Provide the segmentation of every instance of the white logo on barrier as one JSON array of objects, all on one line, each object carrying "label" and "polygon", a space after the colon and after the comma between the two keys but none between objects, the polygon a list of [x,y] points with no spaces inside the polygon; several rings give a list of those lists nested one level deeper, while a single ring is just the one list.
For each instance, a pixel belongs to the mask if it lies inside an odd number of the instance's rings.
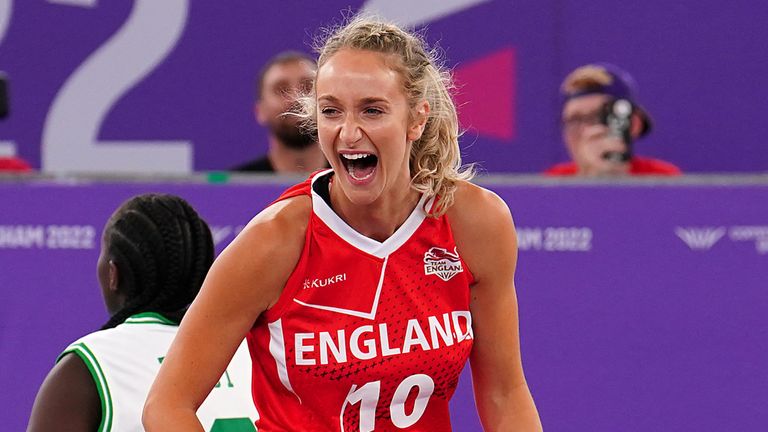
[{"label": "white logo on barrier", "polygon": [[233,230],[232,226],[212,226],[211,229],[212,237],[215,245],[217,245],[223,241],[231,234]]},{"label": "white logo on barrier", "polygon": [[552,252],[589,252],[592,248],[593,231],[588,227],[547,227],[543,228],[535,227],[517,227],[518,247],[520,251],[525,251],[530,250]]},{"label": "white logo on barrier", "polygon": [[0,225],[0,249],[96,249],[98,242],[98,233],[95,227],[90,225]]},{"label": "white logo on barrier", "polygon": [[729,231],[729,236],[732,241],[754,241],[756,250],[759,254],[768,254],[768,226],[732,226]]},{"label": "white logo on barrier", "polygon": [[703,227],[699,228],[691,227],[676,227],[674,231],[677,236],[692,250],[697,250],[702,251],[711,249],[726,233],[726,227]]},{"label": "white logo on barrier", "polygon": [[450,252],[443,248],[433,247],[424,254],[424,263],[425,275],[429,275],[434,274],[444,281],[447,281],[457,274],[463,272],[463,268],[458,254],[454,248],[454,252]]},{"label": "white logo on barrier", "polygon": [[245,225],[232,226],[234,225],[215,225],[211,226],[211,230],[214,243],[215,246],[218,246],[223,243],[226,245],[232,240],[241,232]]}]

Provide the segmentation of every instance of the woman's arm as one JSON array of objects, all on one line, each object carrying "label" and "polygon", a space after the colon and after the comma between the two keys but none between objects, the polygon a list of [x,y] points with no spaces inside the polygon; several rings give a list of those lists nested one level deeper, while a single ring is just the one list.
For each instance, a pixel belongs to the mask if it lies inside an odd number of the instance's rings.
[{"label": "woman's arm", "polygon": [[235,240],[224,250],[211,267],[199,294],[186,314],[150,391],[143,412],[143,424],[148,432],[203,431],[196,415],[197,410],[221,376],[236,350],[261,313],[276,303],[288,278],[300,256],[310,212],[309,197],[301,196],[276,203],[255,217]]},{"label": "woman's arm", "polygon": [[470,306],[473,321],[474,343],[470,359],[477,407],[485,431],[539,431],[543,428],[524,376],[521,359],[518,326],[518,314],[514,278],[517,256],[517,243],[515,229],[509,209],[499,197],[491,192],[468,183],[462,183],[457,191],[456,204],[448,213],[459,253],[467,264],[475,279]]},{"label": "woman's arm", "polygon": [[85,432],[96,431],[101,420],[101,401],[95,384],[91,375],[83,361],[75,354],[70,353],[64,356],[51,370],[41,386],[34,402],[27,429],[28,432],[60,431],[65,432]]}]

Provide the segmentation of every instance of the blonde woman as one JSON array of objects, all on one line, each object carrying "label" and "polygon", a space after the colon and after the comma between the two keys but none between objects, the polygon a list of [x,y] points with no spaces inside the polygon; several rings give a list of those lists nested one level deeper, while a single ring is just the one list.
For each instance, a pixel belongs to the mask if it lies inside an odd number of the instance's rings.
[{"label": "blonde woman", "polygon": [[533,431],[542,429],[521,366],[514,278],[517,251],[515,230],[508,208],[498,196],[468,182],[472,172],[461,168],[456,111],[448,92],[449,80],[419,38],[393,25],[359,17],[329,34],[319,52],[318,71],[312,96],[306,101],[304,114],[314,126],[322,149],[332,168],[286,191],[278,201],[260,213],[218,258],[185,319],[145,405],[144,423],[148,431],[202,430],[193,413],[216,382],[241,338],[247,335],[253,361],[253,397],[261,418],[257,422],[259,431],[368,431],[379,430],[450,431],[448,403],[467,358],[471,361],[479,416],[487,431]]}]

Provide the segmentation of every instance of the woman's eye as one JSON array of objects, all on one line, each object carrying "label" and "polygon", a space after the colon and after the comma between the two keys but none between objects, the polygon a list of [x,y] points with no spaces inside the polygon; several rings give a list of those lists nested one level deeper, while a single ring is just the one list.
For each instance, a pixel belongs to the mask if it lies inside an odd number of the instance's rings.
[{"label": "woman's eye", "polygon": [[364,111],[365,114],[370,115],[378,115],[383,114],[383,111],[377,108],[366,108]]},{"label": "woman's eye", "polygon": [[333,108],[322,108],[320,111],[322,115],[327,116],[333,116],[337,114],[338,114],[338,110],[337,110]]}]

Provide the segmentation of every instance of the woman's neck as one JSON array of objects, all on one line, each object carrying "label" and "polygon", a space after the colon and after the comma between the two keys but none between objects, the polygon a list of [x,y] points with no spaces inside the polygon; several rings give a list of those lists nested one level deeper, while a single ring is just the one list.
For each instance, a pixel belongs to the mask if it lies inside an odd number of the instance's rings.
[{"label": "woman's neck", "polygon": [[331,182],[331,199],[334,210],[347,224],[358,232],[374,240],[382,242],[389,238],[409,217],[420,200],[421,194],[410,187],[410,183],[389,189],[390,194],[383,194],[375,201],[367,205],[356,205],[349,201],[340,188],[334,189]]}]

